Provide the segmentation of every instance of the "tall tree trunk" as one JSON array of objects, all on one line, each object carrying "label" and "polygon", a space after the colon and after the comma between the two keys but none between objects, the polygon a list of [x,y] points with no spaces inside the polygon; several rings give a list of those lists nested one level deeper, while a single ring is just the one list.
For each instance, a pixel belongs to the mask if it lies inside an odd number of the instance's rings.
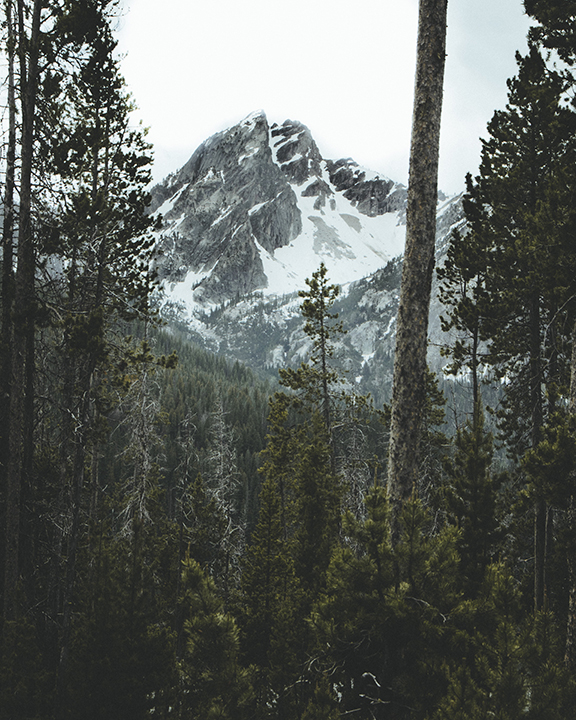
[{"label": "tall tree trunk", "polygon": [[435,248],[439,145],[445,59],[447,0],[420,0],[417,59],[408,194],[406,241],[396,335],[390,445],[388,468],[388,490],[392,505],[392,540],[396,541],[399,530],[399,512],[415,485],[418,477],[420,436],[425,398],[428,321]]},{"label": "tall tree trunk", "polygon": [[[12,321],[14,282],[13,270],[15,213],[14,200],[15,178],[16,124],[15,71],[15,45],[16,37],[12,7],[12,0],[4,0],[7,31],[7,39],[8,85],[7,90],[8,112],[8,142],[6,152],[6,169],[3,205],[2,256],[3,260],[2,277],[2,331],[0,352],[1,359],[0,413],[7,418],[10,392],[9,385],[11,372]],[[0,461],[4,472],[7,456],[7,440],[6,428],[2,428]]]},{"label": "tall tree trunk", "polygon": [[65,713],[71,640],[72,640],[72,612],[77,570],[77,560],[80,541],[82,501],[85,476],[86,447],[88,440],[88,432],[91,425],[91,386],[95,364],[95,360],[88,358],[81,369],[80,374],[81,399],[77,417],[78,426],[73,435],[73,454],[71,471],[70,526],[67,548],[66,573],[63,590],[62,631],[56,690],[56,718],[64,717]]},{"label": "tall tree trunk", "polygon": [[[539,296],[535,292],[530,301],[530,357],[529,364],[530,378],[529,385],[532,427],[531,434],[531,448],[536,448],[540,442],[543,422],[541,362],[540,328],[541,326]],[[534,539],[534,607],[536,611],[542,609],[544,603],[545,589],[545,570],[547,505],[543,498],[537,498],[535,506]]]},{"label": "tall tree trunk", "polygon": [[14,333],[12,347],[12,369],[9,422],[10,426],[9,453],[6,486],[6,526],[4,620],[9,620],[14,617],[16,608],[16,594],[19,576],[20,511],[24,467],[30,466],[32,448],[31,441],[33,398],[32,391],[34,346],[35,268],[34,245],[31,211],[32,189],[32,173],[35,131],[35,115],[38,86],[38,62],[42,0],[34,0],[32,11],[32,24],[29,38],[26,37],[24,21],[25,13],[24,0],[18,0],[18,50],[20,69],[20,99],[22,111],[20,184],[17,262],[15,281],[14,309],[19,314],[14,319]]},{"label": "tall tree trunk", "polygon": [[[569,588],[569,594],[565,651],[564,664],[572,675],[576,672],[576,551],[575,543],[576,529],[576,516],[575,499],[573,495],[569,501],[568,518],[568,526],[570,541],[568,545],[567,559]],[[572,337],[571,369],[570,386],[569,411],[572,416],[576,416],[576,319],[573,324]]]},{"label": "tall tree trunk", "polygon": [[[11,354],[13,325],[12,320],[14,289],[14,275],[13,270],[15,211],[14,204],[15,174],[16,128],[15,65],[15,45],[16,37],[14,22],[12,0],[5,0],[4,4],[6,31],[8,85],[7,90],[8,112],[8,142],[6,152],[6,171],[3,203],[2,256],[3,261],[1,294],[2,300],[0,351],[0,416],[4,418],[9,417],[10,392],[12,360]],[[4,516],[7,466],[9,455],[9,425],[4,424],[0,431],[0,516]],[[0,538],[1,578],[3,584],[4,579],[5,537]]]}]

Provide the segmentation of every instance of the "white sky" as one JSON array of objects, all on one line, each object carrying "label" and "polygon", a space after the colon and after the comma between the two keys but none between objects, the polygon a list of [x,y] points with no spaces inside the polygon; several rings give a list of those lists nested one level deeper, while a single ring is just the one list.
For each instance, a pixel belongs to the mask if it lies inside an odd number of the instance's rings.
[{"label": "white sky", "polygon": [[[271,123],[292,119],[307,124],[324,158],[352,157],[356,162],[406,184],[407,180],[417,29],[417,0],[186,0],[124,0],[125,13],[119,31],[122,70],[155,150],[154,178],[158,181],[181,166],[207,137],[236,123],[255,110],[264,109]],[[449,0],[447,54],[439,184],[447,194],[462,190],[466,172],[477,173],[481,137],[486,137],[486,125],[495,110],[506,107],[506,79],[516,73],[515,50],[525,51],[528,22],[520,0]]]}]

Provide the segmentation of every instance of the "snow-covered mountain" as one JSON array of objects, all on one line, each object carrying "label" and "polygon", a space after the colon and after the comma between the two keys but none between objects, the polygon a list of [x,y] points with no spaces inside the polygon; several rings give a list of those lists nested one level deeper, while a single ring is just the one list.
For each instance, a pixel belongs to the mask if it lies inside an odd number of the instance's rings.
[{"label": "snow-covered mountain", "polygon": [[[306,287],[305,281],[324,261],[330,281],[343,287],[339,310],[348,332],[341,344],[341,359],[354,381],[371,390],[370,384],[390,384],[395,321],[400,279],[400,257],[404,249],[406,188],[381,174],[359,167],[352,159],[324,160],[307,127],[293,120],[270,125],[264,112],[255,113],[231,128],[209,138],[194,153],[187,163],[153,189],[152,212],[163,215],[163,226],[158,237],[157,269],[163,284],[165,313],[176,316],[198,343],[262,369],[298,363],[306,356],[308,339],[302,331],[297,291]],[[462,223],[461,199],[440,197],[438,209],[437,244],[439,257],[452,227]],[[439,309],[433,301],[430,332],[439,333]]]},{"label": "snow-covered mountain", "polygon": [[405,233],[403,218],[406,189],[381,175],[361,168],[350,159],[333,161],[323,159],[308,129],[300,123],[290,121],[270,126],[264,112],[253,114],[236,126],[215,135],[200,146],[183,168],[169,177],[153,191],[153,211],[161,213],[164,219],[160,266],[168,294],[191,305],[221,302],[234,296],[260,290],[267,294],[290,293],[302,288],[306,277],[324,261],[332,281],[341,284],[366,277],[403,251]]}]

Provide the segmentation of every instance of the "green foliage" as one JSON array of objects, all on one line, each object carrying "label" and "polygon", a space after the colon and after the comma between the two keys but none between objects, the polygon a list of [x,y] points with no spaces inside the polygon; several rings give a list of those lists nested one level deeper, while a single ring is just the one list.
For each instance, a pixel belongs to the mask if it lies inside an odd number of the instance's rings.
[{"label": "green foliage", "polygon": [[493,436],[485,430],[483,409],[478,402],[473,420],[458,432],[454,441],[454,457],[445,461],[447,484],[445,499],[449,520],[460,528],[458,546],[461,562],[462,575],[471,594],[475,595],[483,580],[486,567],[495,559],[498,535],[498,521],[496,513],[496,504],[498,483],[493,480],[490,472],[493,454]]},{"label": "green foliage", "polygon": [[429,517],[417,501],[409,501],[404,510],[402,520],[402,536],[396,548],[392,549],[389,536],[389,505],[384,489],[377,484],[366,497],[367,520],[360,524],[348,513],[344,525],[345,534],[354,540],[353,546],[344,545],[335,550],[329,570],[325,597],[318,599],[312,619],[324,668],[333,668],[332,683],[341,699],[341,711],[357,713],[359,717],[385,717],[386,708],[397,717],[419,717],[440,696],[444,686],[442,660],[449,654],[451,626],[447,619],[458,601],[456,589],[457,558],[454,532],[448,529],[435,538],[429,535]]},{"label": "green foliage", "polygon": [[242,603],[240,614],[244,655],[247,663],[254,667],[255,709],[256,716],[266,716],[272,706],[283,707],[285,712],[290,703],[290,699],[286,700],[285,691],[299,674],[299,638],[303,632],[302,592],[295,571],[289,544],[286,540],[282,520],[280,497],[275,479],[268,478],[264,481],[260,497],[260,510],[259,519],[244,559],[242,579]]},{"label": "green foliage", "polygon": [[304,331],[312,340],[309,361],[301,364],[300,368],[295,370],[291,368],[281,368],[279,372],[281,384],[296,392],[298,397],[295,407],[314,408],[322,414],[328,433],[332,432],[333,406],[336,400],[336,387],[341,382],[338,373],[330,367],[330,361],[334,353],[333,337],[344,332],[341,322],[336,322],[338,313],[331,313],[330,309],[339,293],[339,287],[328,283],[326,266],[322,263],[311,279],[305,279],[310,290],[298,292],[303,299],[301,312],[306,321]]},{"label": "green foliage", "polygon": [[21,618],[13,621],[5,621],[0,652],[0,719],[5,720],[36,720],[45,717],[50,706],[53,678],[44,665],[35,630],[29,619]]},{"label": "green foliage", "polygon": [[232,616],[224,612],[222,600],[218,597],[214,583],[194,560],[188,558],[184,562],[182,580],[182,602],[186,609],[185,631],[187,640],[185,653],[180,665],[184,692],[181,696],[180,717],[233,718],[241,717],[242,708],[250,701],[251,689],[248,675],[239,665],[239,632]]},{"label": "green foliage", "polygon": [[303,720],[337,720],[341,717],[338,704],[328,682],[327,678],[322,678],[316,685],[313,696],[309,702],[307,707],[302,717]]},{"label": "green foliage", "polygon": [[[453,236],[446,266],[441,272],[444,300],[450,308],[444,326],[459,336],[452,352],[452,372],[470,371],[472,378],[474,408],[479,400],[479,375],[499,381],[503,397],[496,414],[502,439],[517,471],[509,476],[507,502],[515,508],[506,521],[517,544],[514,554],[532,557],[534,604],[540,610],[544,605],[547,568],[554,558],[554,509],[547,506],[562,497],[560,489],[571,469],[569,434],[561,429],[556,415],[568,401],[576,270],[573,238],[576,218],[573,201],[576,185],[574,172],[576,115],[569,103],[572,78],[544,57],[534,39],[547,43],[551,29],[565,34],[565,11],[554,16],[559,7],[535,2],[526,5],[551,25],[534,30],[526,57],[517,55],[518,74],[508,82],[508,104],[505,111],[497,111],[488,126],[488,139],[483,142],[480,171],[474,182],[469,175],[464,203],[469,232]],[[526,507],[515,501],[527,497],[533,501],[534,529],[528,526]],[[482,510],[484,527],[490,515],[489,506]],[[562,592],[557,586],[551,595],[555,600]],[[518,574],[524,574],[526,566],[519,565]],[[533,541],[533,551],[524,547]]]},{"label": "green foliage", "polygon": [[67,692],[67,717],[76,717],[80,714],[88,718],[141,718],[152,711],[163,717],[173,702],[177,679],[175,671],[174,640],[169,626],[165,594],[170,589],[169,573],[164,561],[172,553],[166,552],[167,532],[159,536],[146,532],[145,525],[136,523],[131,536],[118,540],[107,534],[103,527],[99,527],[100,537],[95,538],[92,559],[95,565],[80,579],[77,597],[78,605],[71,654],[71,670]]},{"label": "green foliage", "polygon": [[527,492],[532,496],[542,498],[555,505],[562,506],[566,505],[575,492],[574,481],[574,475],[576,451],[575,417],[557,411],[543,428],[542,439],[535,448],[528,451],[522,459],[522,466],[530,481]]},{"label": "green foliage", "polygon": [[[453,371],[458,372],[463,366],[470,368],[476,380],[481,365],[491,366],[498,378],[506,378],[505,390],[507,398],[502,416],[507,435],[520,453],[532,443],[547,412],[546,401],[552,412],[557,390],[566,379],[566,331],[571,325],[566,319],[574,292],[574,255],[569,238],[574,219],[570,203],[558,202],[560,193],[572,192],[573,142],[576,115],[563,104],[564,81],[558,73],[549,70],[537,50],[532,46],[527,56],[518,58],[518,75],[509,82],[509,101],[506,111],[497,111],[488,126],[489,137],[483,144],[480,173],[474,182],[469,176],[464,206],[470,229],[465,236],[454,235],[446,264],[440,273],[443,284],[443,299],[451,310],[444,326],[464,333],[453,349]],[[544,387],[549,389],[548,395],[541,395]]]},{"label": "green foliage", "polygon": [[[562,61],[573,67],[576,60],[576,36],[574,26],[574,19],[576,12],[576,6],[573,0],[523,0],[526,13],[534,18],[539,24],[530,28],[530,38],[539,43],[547,50],[554,49]],[[571,78],[571,73],[566,74]]]},{"label": "green foliage", "polygon": [[297,574],[310,598],[315,597],[322,587],[331,552],[337,537],[340,512],[341,490],[337,479],[331,471],[331,454],[323,423],[318,415],[314,415],[308,429],[308,440],[299,448],[295,482],[295,505],[294,514],[297,519],[294,540],[295,561]]},{"label": "green foliage", "polygon": [[537,614],[535,618],[524,617],[519,589],[509,570],[504,565],[492,565],[487,570],[484,583],[475,601],[464,603],[458,614],[461,648],[467,654],[447,670],[449,683],[447,691],[432,716],[433,720],[452,720],[458,718],[480,719],[488,716],[511,720],[523,718],[566,718],[573,690],[561,662],[557,645],[557,631],[551,615],[546,611]]}]

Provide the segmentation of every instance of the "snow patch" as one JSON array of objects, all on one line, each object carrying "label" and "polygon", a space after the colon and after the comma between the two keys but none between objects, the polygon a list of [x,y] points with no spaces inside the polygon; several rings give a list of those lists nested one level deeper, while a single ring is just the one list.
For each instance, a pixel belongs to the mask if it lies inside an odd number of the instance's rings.
[{"label": "snow patch", "polygon": [[248,152],[238,157],[238,165],[242,164],[245,160],[250,158],[257,154],[260,150],[260,146],[257,146],[259,145],[247,148]]},{"label": "snow patch", "polygon": [[188,183],[180,188],[174,195],[167,200],[158,208],[154,214],[155,217],[162,215],[163,216],[169,213],[174,207],[177,201],[185,190],[189,187],[190,183]]}]

